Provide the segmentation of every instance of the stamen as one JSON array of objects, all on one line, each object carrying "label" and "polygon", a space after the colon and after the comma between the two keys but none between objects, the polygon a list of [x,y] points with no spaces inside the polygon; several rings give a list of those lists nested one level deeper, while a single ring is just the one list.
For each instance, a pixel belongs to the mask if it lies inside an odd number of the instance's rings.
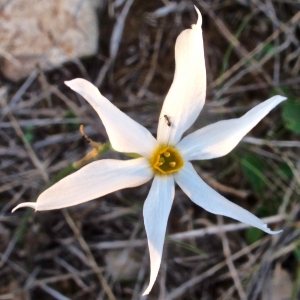
[{"label": "stamen", "polygon": [[166,151],[163,153],[165,157],[169,157],[170,156],[170,152]]},{"label": "stamen", "polygon": [[161,157],[160,157],[158,166],[160,166],[164,164],[165,163],[165,159]]},{"label": "stamen", "polygon": [[169,163],[170,167],[174,168],[176,166],[176,162],[171,162]]}]

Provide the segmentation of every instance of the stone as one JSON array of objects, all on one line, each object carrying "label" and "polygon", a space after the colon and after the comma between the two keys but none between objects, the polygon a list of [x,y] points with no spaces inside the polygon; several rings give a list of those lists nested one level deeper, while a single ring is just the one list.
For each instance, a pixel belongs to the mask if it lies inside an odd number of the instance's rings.
[{"label": "stone", "polygon": [[64,63],[73,59],[94,55],[97,51],[98,39],[98,26],[95,8],[90,1],[80,0],[0,0],[0,69],[4,76],[14,81],[18,81],[26,77],[39,65],[43,70],[47,71],[60,66]]}]

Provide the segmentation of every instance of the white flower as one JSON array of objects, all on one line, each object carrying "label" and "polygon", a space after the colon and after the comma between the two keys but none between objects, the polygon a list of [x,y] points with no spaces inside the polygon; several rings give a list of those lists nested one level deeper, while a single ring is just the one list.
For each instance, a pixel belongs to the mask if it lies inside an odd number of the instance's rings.
[{"label": "white flower", "polygon": [[223,156],[230,152],[249,131],[272,109],[286,98],[281,96],[275,96],[263,102],[252,109],[240,118],[220,121],[189,134],[181,140],[183,134],[194,122],[198,116],[204,104],[206,92],[206,74],[201,24],[203,19],[197,7],[198,22],[190,29],[184,30],[177,39],[175,47],[176,68],[173,82],[164,102],[158,124],[157,141],[148,130],[127,116],[102,95],[96,87],[84,79],[75,79],[65,83],[72,89],[84,97],[93,107],[99,115],[105,127],[112,146],[116,151],[136,153],[141,154],[141,158],[122,161],[110,159],[105,159],[93,162],[55,184],[40,195],[36,203],[29,202],[19,204],[13,211],[21,207],[31,207],[38,211],[56,209],[76,205],[102,196],[120,189],[138,186],[154,178],[151,188],[144,205],[143,212],[149,247],[151,266],[150,283],[144,294],[149,294],[156,279],[160,267],[167,222],[174,197],[175,181],[192,201],[212,213],[227,216],[258,228],[270,234],[275,234],[281,231],[272,231],[258,218],[244,209],[226,199],[211,188],[198,176],[190,161],[195,160],[210,159]]}]

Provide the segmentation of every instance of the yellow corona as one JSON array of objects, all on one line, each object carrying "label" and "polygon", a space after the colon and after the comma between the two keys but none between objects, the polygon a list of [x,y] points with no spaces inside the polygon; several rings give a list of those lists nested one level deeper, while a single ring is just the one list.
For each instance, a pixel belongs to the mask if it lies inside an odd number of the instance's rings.
[{"label": "yellow corona", "polygon": [[177,172],[183,167],[184,163],[184,162],[181,156],[178,151],[174,148],[170,146],[159,146],[154,152],[150,159],[150,162],[151,166],[155,172],[159,175],[166,175],[171,174]]}]

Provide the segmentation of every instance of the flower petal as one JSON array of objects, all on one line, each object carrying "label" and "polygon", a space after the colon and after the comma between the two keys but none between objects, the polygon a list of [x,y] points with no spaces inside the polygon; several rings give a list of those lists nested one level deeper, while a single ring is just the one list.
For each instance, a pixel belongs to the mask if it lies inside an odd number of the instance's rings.
[{"label": "flower petal", "polygon": [[261,220],[251,213],[239,206],[231,202],[222,196],[206,184],[198,175],[190,162],[187,162],[181,170],[175,176],[175,181],[181,188],[184,192],[193,202],[202,207],[206,210],[212,213],[229,217],[239,221],[250,225],[260,229],[270,234],[276,234],[282,231],[273,231],[268,228]]},{"label": "flower petal", "polygon": [[64,178],[42,193],[38,198],[36,203],[30,202],[26,203],[22,203],[13,209],[13,212],[20,207],[29,207],[33,208],[37,211],[44,210],[58,209],[75,205],[97,198],[120,189],[125,188],[138,186],[148,181],[152,178],[153,174],[147,159],[143,158],[139,158],[135,159],[123,161],[108,159],[100,160],[89,164],[72,174]]},{"label": "flower petal", "polygon": [[149,158],[154,148],[157,148],[157,142],[150,132],[144,127],[132,119],[122,112],[100,93],[98,89],[92,83],[80,78],[78,78],[73,80],[64,82],[65,84],[85,98],[96,111],[101,119],[105,127],[113,148],[117,151],[122,152],[130,152],[137,153],[145,157]]},{"label": "flower petal", "polygon": [[223,156],[230,152],[251,129],[277,105],[286,99],[286,97],[279,96],[275,96],[257,105],[240,118],[220,121],[205,127],[190,134],[184,138],[180,142],[177,147],[183,157],[187,160],[199,160],[210,159]]},{"label": "flower petal", "polygon": [[164,241],[167,223],[168,218],[174,197],[174,181],[173,176],[155,176],[150,190],[144,205],[143,212],[146,231],[148,239],[148,245],[149,249],[151,266],[150,275],[150,281],[148,286],[143,295],[148,294],[151,290],[156,279],[161,262]]},{"label": "flower petal", "polygon": [[[204,56],[203,41],[201,25],[202,25],[202,17],[198,9],[195,6],[198,16],[198,20],[196,25],[192,25],[192,29],[185,30],[178,36],[175,47],[175,57],[176,65],[174,78],[173,82],[164,102],[160,116],[158,127],[157,139],[160,144],[164,144],[175,145],[180,139],[182,135],[194,122],[198,116],[204,104],[206,92],[206,72]],[[166,121],[165,114],[169,118],[171,125]]]}]

